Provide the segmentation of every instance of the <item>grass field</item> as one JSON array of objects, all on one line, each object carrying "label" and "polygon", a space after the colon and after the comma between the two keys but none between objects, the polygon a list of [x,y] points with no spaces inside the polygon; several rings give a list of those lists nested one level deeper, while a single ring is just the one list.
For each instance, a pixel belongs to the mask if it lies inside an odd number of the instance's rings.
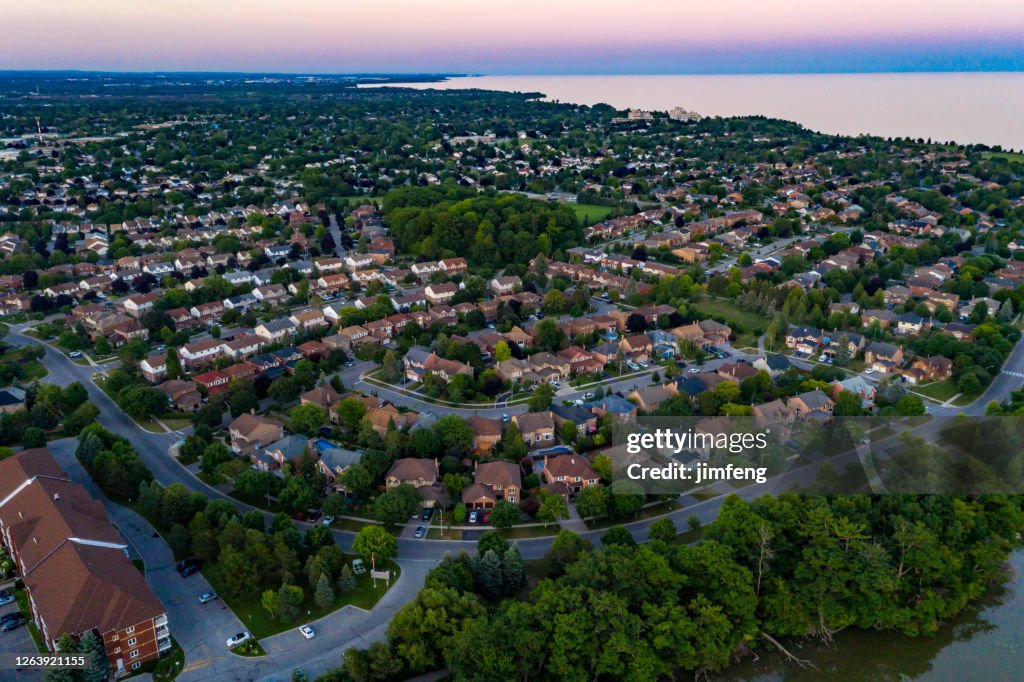
[{"label": "grass field", "polygon": [[612,211],[613,207],[588,204],[568,203],[575,213],[578,220],[585,226],[589,226],[605,220]]},{"label": "grass field", "polygon": [[729,301],[713,298],[705,298],[696,304],[697,309],[709,315],[721,317],[730,323],[738,323],[748,330],[759,329],[764,330],[767,326],[769,321],[759,314],[744,310]]},{"label": "grass field", "polygon": [[[260,595],[239,599],[226,599],[218,588],[220,596],[257,640],[292,629],[323,616],[347,605],[353,605],[367,610],[373,607],[390,587],[382,580],[377,580],[375,588],[368,571],[362,575],[356,577],[357,589],[350,593],[338,593],[333,605],[327,609],[322,609],[315,604],[314,595],[315,591],[306,584],[302,584],[304,591],[304,600],[299,609],[300,615],[294,622],[282,623],[274,619],[262,606]],[[398,565],[390,561],[386,568],[392,572],[391,585],[396,581],[400,573]],[[217,590],[216,573],[204,570],[213,587]],[[346,555],[346,560],[352,560],[353,556]],[[301,638],[300,634],[296,632],[295,636]]]}]

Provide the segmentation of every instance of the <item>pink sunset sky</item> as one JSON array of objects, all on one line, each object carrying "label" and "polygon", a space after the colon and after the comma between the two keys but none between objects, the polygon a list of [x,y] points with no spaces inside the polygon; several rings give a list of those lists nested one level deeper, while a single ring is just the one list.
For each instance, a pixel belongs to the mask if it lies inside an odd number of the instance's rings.
[{"label": "pink sunset sky", "polygon": [[0,69],[174,70],[317,72],[627,73],[972,70],[1024,70],[1024,0],[857,0],[649,0],[641,4],[612,0],[517,0],[501,3],[464,0],[279,0],[36,0],[0,2]]}]

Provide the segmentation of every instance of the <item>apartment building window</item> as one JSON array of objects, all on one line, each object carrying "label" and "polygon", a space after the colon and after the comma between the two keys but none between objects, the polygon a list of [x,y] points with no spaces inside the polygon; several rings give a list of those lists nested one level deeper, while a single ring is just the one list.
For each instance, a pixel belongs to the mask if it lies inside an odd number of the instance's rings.
[{"label": "apartment building window", "polygon": [[133,646],[137,643],[137,638],[132,638],[128,640],[127,645],[129,646]]},{"label": "apartment building window", "polygon": [[126,634],[130,634],[134,632],[135,630],[135,626],[132,626],[125,629]]},{"label": "apartment building window", "polygon": [[131,668],[132,670],[136,670],[140,668],[141,666],[141,662],[135,662],[131,664]]},{"label": "apartment building window", "polygon": [[135,650],[131,651],[130,656],[132,658],[137,658],[139,655],[139,650]]}]

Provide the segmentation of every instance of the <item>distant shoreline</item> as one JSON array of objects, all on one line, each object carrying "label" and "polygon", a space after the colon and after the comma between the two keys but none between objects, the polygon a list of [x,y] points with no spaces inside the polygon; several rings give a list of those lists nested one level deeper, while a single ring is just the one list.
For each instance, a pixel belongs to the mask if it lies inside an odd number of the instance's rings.
[{"label": "distant shoreline", "polygon": [[619,110],[636,109],[664,112],[678,106],[711,117],[763,116],[796,122],[819,132],[854,137],[867,134],[884,138],[913,138],[968,145],[977,144],[1008,151],[1024,149],[1024,129],[1019,122],[1024,112],[1024,71],[921,72],[741,74],[498,76],[451,77],[430,83],[394,82],[380,85],[421,89],[478,89],[525,93],[544,93],[547,100],[590,106],[605,103]]}]

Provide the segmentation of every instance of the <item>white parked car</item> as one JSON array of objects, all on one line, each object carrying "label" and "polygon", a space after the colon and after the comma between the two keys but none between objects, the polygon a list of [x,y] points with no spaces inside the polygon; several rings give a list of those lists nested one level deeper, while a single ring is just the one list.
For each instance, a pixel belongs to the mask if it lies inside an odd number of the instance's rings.
[{"label": "white parked car", "polygon": [[82,356],[82,352],[80,351],[73,351],[69,353],[69,357],[72,358],[78,358]]},{"label": "white parked car", "polygon": [[215,600],[219,597],[215,592],[209,591],[205,592],[199,596],[198,600],[200,604],[206,604]]},{"label": "white parked car", "polygon": [[649,365],[647,361],[641,360],[639,361],[638,362],[639,366],[644,369],[648,368]]},{"label": "white parked car", "polygon": [[252,639],[250,632],[241,632],[229,637],[226,641],[226,646],[229,648],[233,648]]},{"label": "white parked car", "polygon": [[873,374],[875,370],[874,369],[873,367],[870,367],[864,370],[865,375],[866,374]]},{"label": "white parked car", "polygon": [[334,522],[335,518],[333,515],[325,515],[322,521],[322,526],[330,526]]},{"label": "white parked car", "polygon": [[300,633],[307,639],[311,639],[315,637],[315,632],[312,627],[308,625],[304,625],[299,628]]}]

